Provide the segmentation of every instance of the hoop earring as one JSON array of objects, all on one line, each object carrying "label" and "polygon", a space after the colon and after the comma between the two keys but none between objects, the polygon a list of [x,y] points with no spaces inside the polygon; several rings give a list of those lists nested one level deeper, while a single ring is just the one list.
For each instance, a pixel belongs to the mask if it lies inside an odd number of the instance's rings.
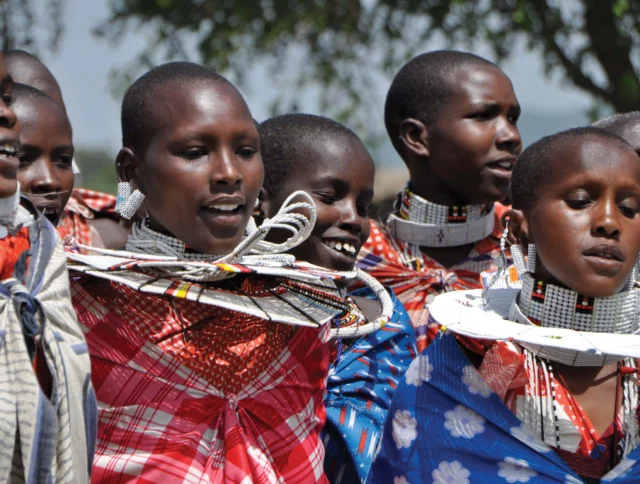
[{"label": "hoop earring", "polygon": [[118,184],[117,199],[115,210],[125,219],[130,220],[136,213],[142,204],[145,198],[144,194],[138,189],[132,192],[132,188],[129,182],[121,182]]}]

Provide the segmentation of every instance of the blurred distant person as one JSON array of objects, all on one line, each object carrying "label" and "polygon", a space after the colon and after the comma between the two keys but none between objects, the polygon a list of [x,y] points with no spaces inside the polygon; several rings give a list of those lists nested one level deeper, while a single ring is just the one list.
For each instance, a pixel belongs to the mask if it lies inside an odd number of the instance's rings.
[{"label": "blurred distant person", "polygon": [[619,136],[632,146],[636,152],[640,155],[640,111],[634,111],[632,112],[616,114],[595,122],[591,126],[600,128],[613,133]]}]

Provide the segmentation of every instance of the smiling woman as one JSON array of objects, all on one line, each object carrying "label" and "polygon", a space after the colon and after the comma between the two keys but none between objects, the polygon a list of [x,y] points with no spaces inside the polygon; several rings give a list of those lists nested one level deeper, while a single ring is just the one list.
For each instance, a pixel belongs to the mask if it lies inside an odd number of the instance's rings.
[{"label": "smiling woman", "polygon": [[250,218],[264,177],[257,127],[242,96],[227,80],[203,66],[181,62],[158,66],[135,82],[124,97],[122,113],[123,145],[116,162],[120,180],[118,209],[129,217],[138,212],[143,220],[135,223],[125,251],[95,251],[99,255],[84,256],[70,246],[74,285],[74,304],[84,327],[94,364],[93,381],[101,405],[94,471],[95,481],[104,482],[325,482],[322,467],[324,451],[319,435],[324,421],[323,396],[329,365],[328,320],[347,309],[333,282],[343,277],[328,270],[295,264],[291,255],[272,254],[292,247],[309,233],[311,223],[304,214],[316,214],[307,196],[276,214],[270,223],[288,227],[294,235],[280,246],[263,241],[269,226],[257,228]]},{"label": "smiling woman", "polygon": [[[307,191],[314,198],[317,214],[316,224],[307,240],[290,251],[298,259],[335,270],[352,271],[361,247],[369,235],[368,209],[373,197],[374,162],[359,138],[351,131],[333,120],[308,114],[292,114],[272,118],[259,125],[266,175],[260,210],[265,217],[273,217],[291,194],[300,189]],[[346,295],[351,310],[332,320],[332,332],[335,338],[325,400],[327,415],[323,441],[326,448],[324,469],[331,484],[361,482],[366,479],[380,435],[378,431],[384,421],[393,390],[416,353],[414,332],[405,309],[389,290],[392,299],[388,301],[390,312],[386,314],[375,299],[381,296],[370,289],[361,289]],[[384,327],[368,333],[358,328],[374,326],[381,318],[381,309],[385,320]],[[379,291],[384,294],[386,289],[379,287]]]}]

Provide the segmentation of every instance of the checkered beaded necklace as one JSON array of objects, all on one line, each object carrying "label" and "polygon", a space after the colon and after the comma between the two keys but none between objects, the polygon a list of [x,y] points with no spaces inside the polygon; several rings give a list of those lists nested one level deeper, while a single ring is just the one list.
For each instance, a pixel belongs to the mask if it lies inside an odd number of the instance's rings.
[{"label": "checkered beaded necklace", "polygon": [[392,236],[405,242],[424,247],[452,247],[474,243],[485,238],[493,232],[495,223],[493,204],[465,205],[446,206],[433,203],[413,193],[408,183],[404,190],[399,193],[395,206],[395,213],[391,214],[387,220],[387,227]]}]

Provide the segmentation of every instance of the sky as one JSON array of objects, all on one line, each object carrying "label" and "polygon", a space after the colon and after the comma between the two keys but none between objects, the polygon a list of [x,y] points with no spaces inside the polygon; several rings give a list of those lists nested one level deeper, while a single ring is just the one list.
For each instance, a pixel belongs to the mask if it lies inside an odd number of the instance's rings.
[{"label": "sky", "polygon": [[[120,146],[119,112],[121,99],[114,98],[109,89],[109,73],[111,69],[121,67],[129,63],[144,46],[144,34],[131,34],[114,47],[106,41],[92,37],[91,29],[108,16],[108,0],[68,0],[64,38],[57,53],[42,53],[41,58],[57,78],[60,84],[74,130],[74,145],[84,147],[103,147],[115,155]],[[518,48],[515,55],[500,67],[510,76],[523,109],[523,136],[528,143],[532,142],[524,131],[525,125],[530,138],[546,134],[545,128],[550,129],[552,124],[544,120],[556,118],[559,129],[583,116],[590,105],[589,98],[575,88],[560,81],[559,77],[545,78],[542,64],[537,54]],[[269,79],[265,69],[256,68],[247,85],[240,89],[248,103],[255,118],[260,121],[268,117],[270,104],[277,92],[277,87]],[[380,99],[381,107],[391,79],[386,79],[376,86],[376,98]],[[313,112],[312,96],[301,92],[304,107]],[[481,45],[473,52],[491,58],[490,52]],[[444,47],[432,43],[425,46],[425,51]],[[382,109],[380,109],[380,125],[383,126]]]}]

